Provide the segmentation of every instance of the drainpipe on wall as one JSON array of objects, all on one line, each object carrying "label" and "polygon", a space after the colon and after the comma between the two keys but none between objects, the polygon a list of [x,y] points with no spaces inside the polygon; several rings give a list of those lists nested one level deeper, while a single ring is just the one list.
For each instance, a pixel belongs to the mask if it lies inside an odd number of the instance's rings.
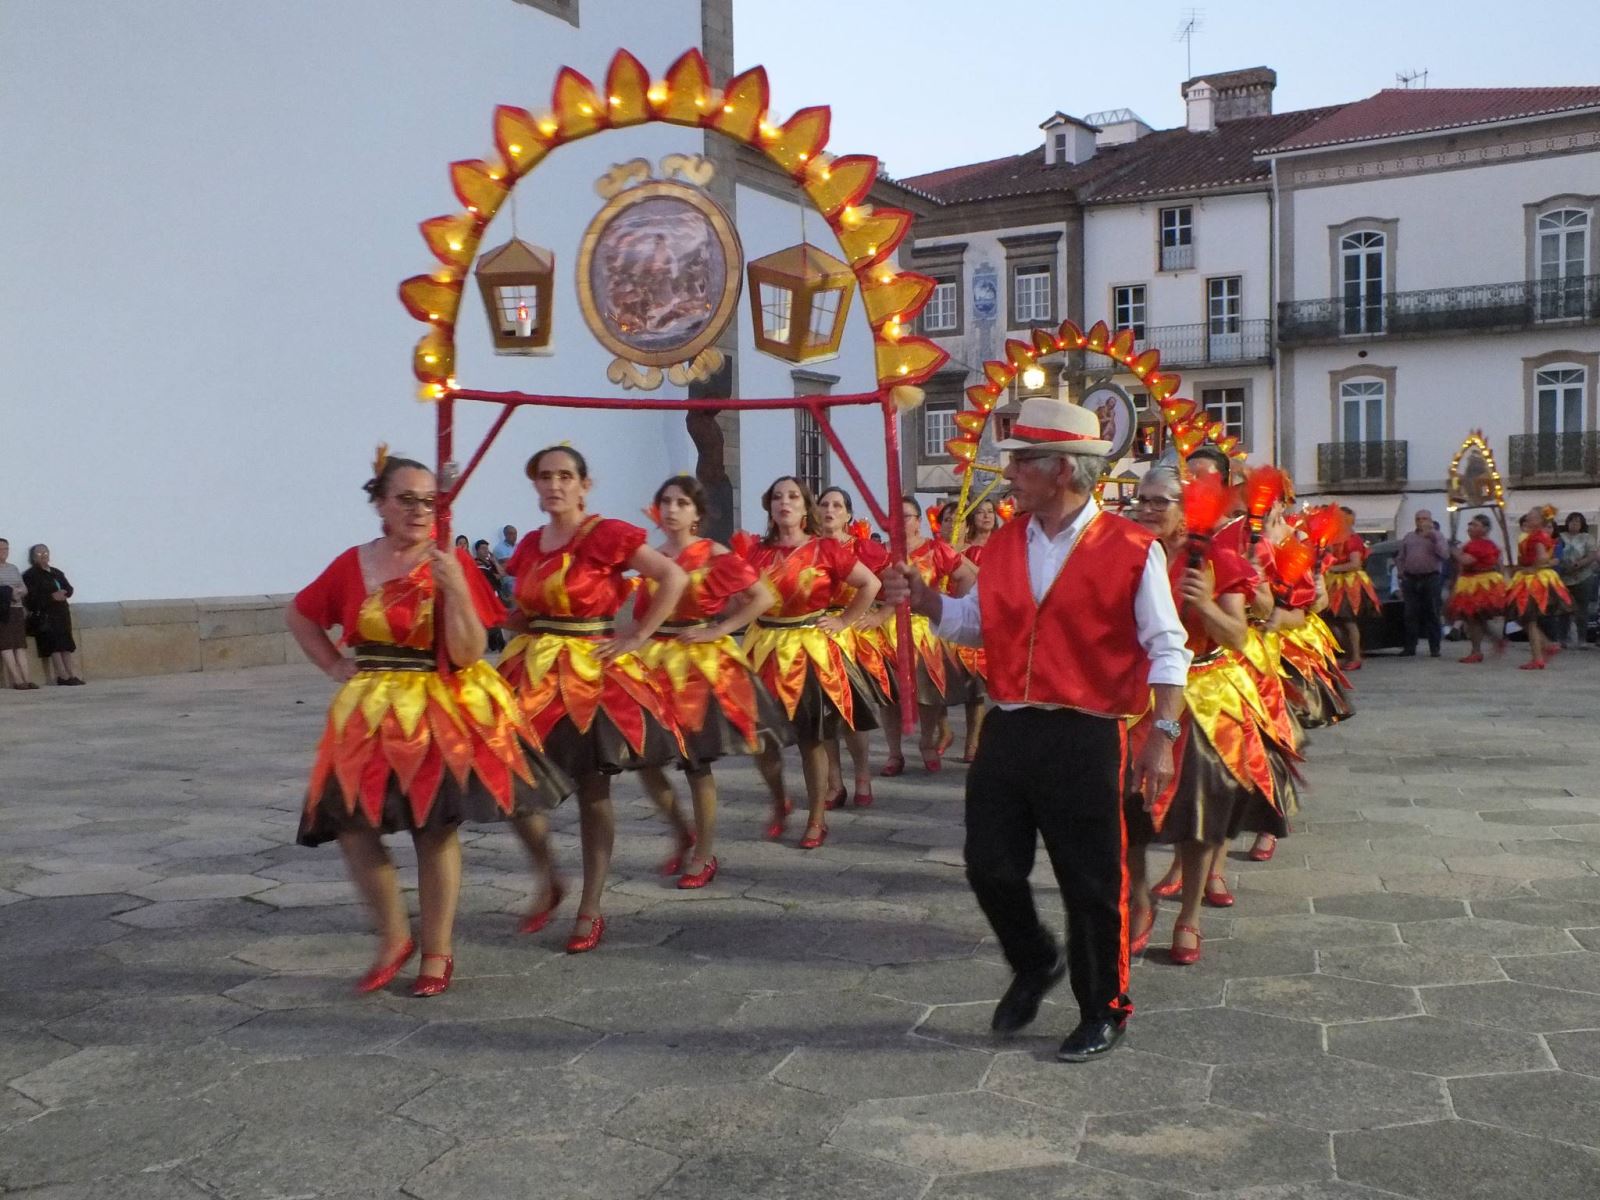
[{"label": "drainpipe on wall", "polygon": [[1276,307],[1278,300],[1278,236],[1279,202],[1277,161],[1275,157],[1270,162],[1271,188],[1269,199],[1269,328],[1271,332],[1272,378],[1273,393],[1272,400],[1274,432],[1273,447],[1273,463],[1283,469],[1292,469],[1293,463],[1284,463],[1283,431],[1281,403],[1282,353],[1278,344],[1278,332],[1276,324]]}]

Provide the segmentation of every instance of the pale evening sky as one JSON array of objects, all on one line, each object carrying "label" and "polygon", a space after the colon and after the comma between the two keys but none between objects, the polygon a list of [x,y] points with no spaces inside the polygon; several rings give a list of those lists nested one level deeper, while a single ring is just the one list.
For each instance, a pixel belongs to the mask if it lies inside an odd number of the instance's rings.
[{"label": "pale evening sky", "polygon": [[[765,64],[773,84],[773,111],[785,117],[797,107],[825,103],[834,110],[830,148],[837,153],[873,153],[898,177],[1023,151],[1043,140],[1037,125],[1057,109],[1072,115],[1128,106],[1158,130],[1183,123],[1179,86],[1186,76],[1184,45],[1174,36],[1189,6],[1164,0],[900,0],[733,0],[737,67]],[[1203,17],[1193,41],[1194,74],[1268,65],[1278,73],[1274,112],[1354,101],[1396,84],[1395,73],[1427,70],[1430,88],[1600,84],[1600,29],[1590,0],[1342,0],[1338,4],[1280,0],[1216,0],[1198,5]]]}]

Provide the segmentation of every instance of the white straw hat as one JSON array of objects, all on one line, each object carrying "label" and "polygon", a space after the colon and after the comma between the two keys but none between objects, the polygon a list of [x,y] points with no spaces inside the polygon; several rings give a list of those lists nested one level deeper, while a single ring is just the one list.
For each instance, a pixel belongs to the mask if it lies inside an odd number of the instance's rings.
[{"label": "white straw hat", "polygon": [[1045,450],[1065,454],[1108,455],[1113,444],[1102,437],[1099,418],[1092,412],[1079,405],[1051,397],[1033,397],[1024,400],[1009,438],[997,443],[997,449],[1004,451],[1025,450]]}]

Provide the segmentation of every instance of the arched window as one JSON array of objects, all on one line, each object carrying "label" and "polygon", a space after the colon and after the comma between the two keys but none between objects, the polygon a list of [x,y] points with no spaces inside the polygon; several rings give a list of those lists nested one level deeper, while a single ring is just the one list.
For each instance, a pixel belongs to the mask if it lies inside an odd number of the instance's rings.
[{"label": "arched window", "polygon": [[1587,371],[1581,365],[1561,363],[1540,368],[1534,376],[1536,432],[1543,436],[1582,433],[1585,388]]},{"label": "arched window", "polygon": [[1383,380],[1374,378],[1361,378],[1343,381],[1340,385],[1340,441],[1348,445],[1385,441],[1387,388]]},{"label": "arched window", "polygon": [[1386,285],[1386,239],[1383,233],[1366,230],[1346,234],[1339,242],[1340,270],[1343,298],[1343,334],[1381,333],[1384,329],[1384,313],[1383,298]]},{"label": "arched window", "polygon": [[1541,320],[1584,316],[1584,277],[1587,272],[1590,214],[1584,210],[1564,208],[1541,214],[1535,223],[1538,246],[1538,309]]}]

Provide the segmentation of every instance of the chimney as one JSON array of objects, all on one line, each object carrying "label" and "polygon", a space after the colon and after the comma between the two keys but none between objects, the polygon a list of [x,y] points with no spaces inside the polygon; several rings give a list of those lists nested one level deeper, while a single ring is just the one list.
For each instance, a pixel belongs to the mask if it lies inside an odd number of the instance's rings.
[{"label": "chimney", "polygon": [[1215,90],[1203,79],[1185,85],[1184,94],[1187,112],[1187,130],[1192,133],[1205,133],[1213,131],[1216,127],[1215,110]]},{"label": "chimney", "polygon": [[[1193,131],[1205,131],[1221,123],[1243,118],[1272,115],[1272,94],[1276,85],[1276,72],[1269,68],[1257,67],[1246,69],[1216,73],[1190,79],[1183,84],[1181,90],[1189,109],[1188,127]],[[1198,114],[1207,118],[1203,129],[1197,128],[1196,89],[1204,86],[1209,94],[1209,113]]]},{"label": "chimney", "polygon": [[1046,166],[1071,166],[1085,161],[1094,156],[1098,127],[1058,111],[1039,126],[1045,133],[1044,155]]}]

